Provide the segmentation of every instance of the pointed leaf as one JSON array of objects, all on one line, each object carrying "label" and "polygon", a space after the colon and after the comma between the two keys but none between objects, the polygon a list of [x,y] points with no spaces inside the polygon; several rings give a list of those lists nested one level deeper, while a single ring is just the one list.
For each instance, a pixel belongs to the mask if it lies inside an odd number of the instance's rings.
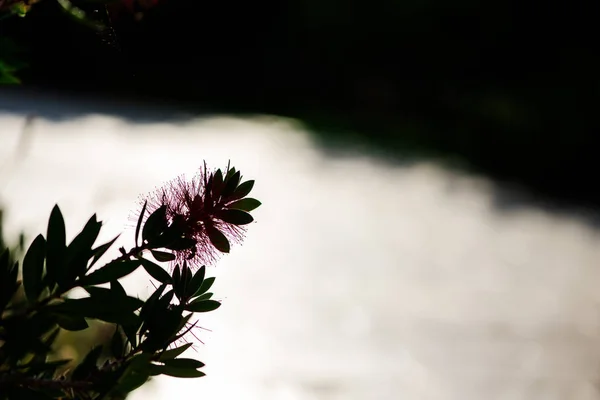
[{"label": "pointed leaf", "polygon": [[66,255],[66,232],[64,219],[58,205],[55,205],[51,212],[48,224],[47,235],[46,277],[50,287],[59,282],[61,286],[64,286],[66,271],[65,259]]},{"label": "pointed leaf", "polygon": [[110,289],[115,295],[126,296],[127,296],[127,294],[125,290],[121,284],[116,280],[112,280],[110,283]]},{"label": "pointed leaf", "polygon": [[177,357],[187,350],[188,348],[192,346],[192,343],[187,343],[179,347],[162,352],[159,357],[159,361],[163,362],[167,360],[173,359]]},{"label": "pointed leaf", "polygon": [[236,225],[243,225],[251,223],[255,219],[247,212],[235,209],[224,209],[218,213],[217,217],[225,222],[230,223]]},{"label": "pointed leaf", "polygon": [[202,300],[200,301],[195,301],[187,305],[186,305],[185,309],[192,312],[209,312],[215,310],[220,307],[221,303],[214,300]]},{"label": "pointed leaf", "polygon": [[198,269],[191,280],[189,285],[186,287],[186,291],[185,296],[190,297],[197,292],[204,280],[206,268],[207,267],[203,266],[202,267]]},{"label": "pointed leaf", "polygon": [[84,317],[72,316],[62,314],[56,315],[56,321],[59,326],[64,329],[70,331],[80,331],[88,328],[88,324]]},{"label": "pointed leaf", "polygon": [[42,277],[44,266],[46,243],[44,238],[40,233],[34,240],[27,252],[23,261],[23,284],[28,300],[32,303],[36,301],[43,288],[42,283]]},{"label": "pointed leaf", "polygon": [[205,376],[205,373],[202,372],[195,369],[177,368],[165,365],[159,368],[160,373],[166,375],[174,377],[185,378],[195,378]]},{"label": "pointed leaf", "polygon": [[126,261],[114,261],[95,271],[79,280],[79,285],[83,286],[86,285],[96,285],[109,282],[115,280],[117,280],[135,271],[141,264],[141,260],[130,260]]},{"label": "pointed leaf", "polygon": [[199,296],[207,292],[212,286],[216,278],[214,277],[210,277],[205,279],[199,289],[194,293],[193,297]]},{"label": "pointed leaf", "polygon": [[153,239],[159,236],[167,228],[168,224],[166,217],[166,207],[167,206],[163,205],[153,212],[148,218],[142,230],[142,238],[149,242]]},{"label": "pointed leaf", "polygon": [[118,359],[122,357],[124,352],[124,345],[123,334],[118,324],[117,325],[110,344],[111,348],[111,352],[114,357]]},{"label": "pointed leaf", "polygon": [[151,252],[155,259],[160,262],[165,262],[172,261],[176,259],[176,256],[172,253],[165,252],[156,250],[151,250]]},{"label": "pointed leaf", "polygon": [[211,225],[206,225],[206,232],[211,242],[215,248],[224,253],[229,253],[230,249],[230,244],[229,242],[223,233]]},{"label": "pointed leaf", "polygon": [[135,232],[135,243],[136,247],[139,247],[138,241],[139,239],[139,234],[142,222],[145,215],[145,213],[147,205],[147,201],[146,199],[143,206],[139,216],[138,219]]},{"label": "pointed leaf", "polygon": [[158,265],[146,259],[140,258],[143,267],[150,276],[158,281],[162,283],[171,283],[172,281],[171,277],[168,272]]},{"label": "pointed leaf", "polygon": [[252,198],[245,198],[233,202],[227,205],[228,208],[232,209],[236,209],[249,212],[259,207],[262,203],[256,199]]},{"label": "pointed leaf", "polygon": [[83,229],[72,241],[67,248],[66,262],[67,270],[67,280],[66,285],[69,286],[76,278],[84,275],[87,270],[88,261],[92,255],[92,247],[100,231],[102,224],[96,220],[96,215],[94,214],[88,221]]},{"label": "pointed leaf", "polygon": [[197,360],[188,358],[178,358],[180,359],[174,358],[176,359],[169,359],[164,361],[164,364],[168,366],[177,368],[194,369],[202,368],[205,364]]},{"label": "pointed leaf", "polygon": [[252,189],[254,185],[255,180],[249,180],[239,185],[233,194],[231,195],[230,200],[236,199],[240,199],[244,197],[249,194]]},{"label": "pointed leaf", "polygon": [[83,361],[76,367],[72,375],[71,379],[74,381],[86,380],[97,368],[97,362],[100,355],[102,351],[102,345],[98,345],[91,350],[85,357]]},{"label": "pointed leaf", "polygon": [[[222,192],[222,196],[223,198],[227,198],[232,195],[238,186],[240,179],[240,172],[239,171],[235,172],[229,176],[229,172],[228,174],[225,182],[225,186]],[[233,172],[236,169],[232,169]]]},{"label": "pointed leaf", "polygon": [[120,234],[115,237],[115,238],[108,242],[92,250],[93,255],[93,259],[89,267],[90,268],[97,262],[114,243],[118,238],[119,238]]},{"label": "pointed leaf", "polygon": [[205,293],[196,298],[194,301],[207,300],[211,298],[212,298],[213,294],[212,292],[208,292],[206,293]]}]

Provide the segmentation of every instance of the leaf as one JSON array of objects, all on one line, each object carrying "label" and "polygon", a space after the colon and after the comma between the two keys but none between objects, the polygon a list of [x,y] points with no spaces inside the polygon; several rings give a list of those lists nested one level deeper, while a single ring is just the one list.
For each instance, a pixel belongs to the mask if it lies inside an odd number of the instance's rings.
[{"label": "leaf", "polygon": [[110,344],[111,348],[111,352],[114,357],[118,359],[122,357],[124,352],[124,344],[123,335],[119,326],[117,325]]},{"label": "leaf", "polygon": [[100,231],[102,224],[96,220],[96,215],[94,214],[88,221],[81,232],[74,238],[67,248],[66,269],[67,282],[64,283],[68,286],[78,277],[83,276],[87,270],[87,263],[92,254],[92,250],[91,249]]},{"label": "leaf", "polygon": [[141,262],[143,267],[150,276],[158,281],[162,283],[171,283],[172,279],[168,272],[158,265],[146,259],[141,258],[139,259]]},{"label": "leaf", "polygon": [[61,286],[64,286],[66,274],[65,255],[66,257],[66,232],[64,219],[58,205],[55,205],[51,212],[48,224],[47,233],[46,277],[49,287],[52,288],[56,282]]},{"label": "leaf", "polygon": [[80,279],[78,282],[80,286],[96,285],[116,280],[128,275],[136,270],[141,264],[141,260],[128,260],[126,261],[114,261],[105,265],[105,266]]},{"label": "leaf", "polygon": [[44,238],[40,233],[34,240],[27,252],[23,261],[23,284],[28,300],[32,303],[36,301],[43,288],[42,283],[42,277],[44,266],[46,243]]},{"label": "leaf", "polygon": [[244,211],[233,209],[225,209],[220,211],[217,217],[225,222],[230,223],[236,225],[244,225],[253,222],[253,217],[248,213]]},{"label": "leaf", "polygon": [[117,323],[123,325],[133,325],[139,323],[139,317],[132,313],[143,305],[143,301],[133,297],[123,295],[115,290],[110,290],[105,288],[93,287],[83,287],[91,296],[86,298],[72,299],[66,299],[61,304],[46,306],[50,312],[75,316],[99,319],[108,322]]},{"label": "leaf", "polygon": [[73,316],[69,315],[60,314],[56,316],[56,321],[59,326],[64,329],[70,331],[80,331],[88,328],[88,324],[84,317]]},{"label": "leaf", "polygon": [[110,283],[110,290],[116,295],[127,296],[127,294],[125,290],[121,284],[116,280],[112,280]]},{"label": "leaf", "polygon": [[206,232],[211,242],[215,248],[224,253],[229,253],[230,249],[230,244],[224,234],[217,229],[211,225],[206,225]]},{"label": "leaf", "polygon": [[230,176],[231,171],[235,171],[234,167],[227,176],[225,182],[225,186],[222,192],[222,196],[223,198],[227,198],[234,193],[234,192],[238,186],[240,179],[240,173],[239,171],[235,172]]},{"label": "leaf", "polygon": [[140,311],[140,316],[143,320],[148,314],[152,313],[153,308],[165,289],[168,283],[163,283],[160,287],[156,289],[152,295],[148,298],[142,307]]},{"label": "leaf", "polygon": [[92,250],[93,255],[93,259],[88,269],[92,267],[104,254],[114,243],[118,238],[119,238],[120,234],[115,237],[115,238],[108,242]]},{"label": "leaf", "polygon": [[190,369],[170,367],[170,366],[165,365],[163,366],[155,366],[159,368],[155,370],[162,374],[174,377],[185,378],[195,378],[205,376],[205,373],[202,372],[195,369]]},{"label": "leaf", "polygon": [[153,239],[158,237],[167,228],[168,224],[166,217],[166,207],[167,206],[163,205],[153,212],[148,218],[142,230],[142,238],[149,242]]},{"label": "leaf", "polygon": [[97,362],[100,355],[102,351],[102,345],[98,345],[91,350],[85,357],[83,361],[76,367],[71,377],[72,381],[86,380],[90,375],[93,372],[97,369]]},{"label": "leaf", "polygon": [[219,168],[214,175],[212,186],[212,195],[214,199],[218,199],[224,187],[224,183],[222,171]]},{"label": "leaf", "polygon": [[147,201],[146,199],[143,206],[139,216],[138,219],[135,232],[135,243],[136,247],[139,247],[138,242],[139,238],[139,234],[142,222],[145,215],[145,213],[147,205]]},{"label": "leaf", "polygon": [[206,268],[207,267],[203,266],[202,267],[198,269],[192,278],[189,285],[186,287],[186,291],[185,296],[190,297],[194,294],[195,294],[202,284],[204,280]]},{"label": "leaf", "polygon": [[236,199],[240,199],[244,197],[249,194],[252,189],[254,185],[255,180],[249,180],[239,185],[235,191],[231,196],[229,199],[232,200]]},{"label": "leaf", "polygon": [[191,303],[185,306],[185,309],[192,312],[209,312],[215,310],[220,307],[221,303],[214,300],[202,300],[198,301],[196,300]]},{"label": "leaf", "polygon": [[259,207],[262,203],[256,199],[252,198],[244,198],[233,202],[226,206],[229,207],[227,208],[241,210],[249,212]]},{"label": "leaf", "polygon": [[213,293],[209,292],[207,293],[205,293],[195,299],[195,301],[198,300],[206,300],[210,299],[213,295]]},{"label": "leaf", "polygon": [[172,253],[164,252],[156,250],[151,250],[151,252],[155,259],[160,262],[165,262],[172,261],[176,259],[176,256]]},{"label": "leaf", "polygon": [[197,360],[188,358],[178,358],[180,359],[174,358],[176,359],[169,359],[164,361],[164,364],[170,367],[178,368],[191,369],[197,369],[203,367],[205,364]]},{"label": "leaf", "polygon": [[143,385],[149,379],[151,368],[151,360],[152,354],[141,353],[134,356],[123,373],[123,374],[119,379],[116,386],[113,391],[121,395],[125,395]]},{"label": "leaf", "polygon": [[179,347],[173,349],[167,350],[161,353],[158,360],[162,362],[166,360],[174,359],[175,358],[184,353],[188,348],[192,346],[192,343],[187,343]]},{"label": "leaf", "polygon": [[142,300],[126,295],[121,285],[114,281],[119,285],[115,288],[108,289],[99,287],[89,286],[83,287],[91,296],[89,299],[96,301],[103,301],[107,303],[113,303],[121,308],[134,311],[142,306],[144,302]]},{"label": "leaf", "polygon": [[210,277],[205,279],[199,289],[196,291],[192,297],[195,297],[203,294],[207,292],[212,286],[216,278],[214,277]]}]

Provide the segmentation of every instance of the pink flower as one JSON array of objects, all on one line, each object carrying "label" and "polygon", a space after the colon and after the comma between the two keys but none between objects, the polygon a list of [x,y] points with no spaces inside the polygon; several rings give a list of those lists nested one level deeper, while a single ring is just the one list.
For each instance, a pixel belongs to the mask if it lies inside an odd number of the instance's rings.
[{"label": "pink flower", "polygon": [[176,231],[179,238],[185,239],[192,245],[182,249],[175,246],[164,246],[174,252],[176,262],[181,264],[185,259],[191,266],[208,265],[212,264],[217,260],[219,253],[229,253],[231,243],[242,243],[246,229],[245,225],[253,221],[252,216],[247,212],[259,207],[260,201],[245,197],[252,189],[254,181],[241,182],[240,172],[228,166],[224,173],[220,169],[210,172],[205,164],[191,180],[179,177],[169,182],[147,198],[147,210],[151,213],[164,206],[168,225]]}]

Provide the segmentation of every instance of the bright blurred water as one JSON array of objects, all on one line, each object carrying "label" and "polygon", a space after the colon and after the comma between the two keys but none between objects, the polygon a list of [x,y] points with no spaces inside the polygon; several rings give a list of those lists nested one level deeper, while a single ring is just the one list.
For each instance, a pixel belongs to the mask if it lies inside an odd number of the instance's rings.
[{"label": "bright blurred water", "polygon": [[[44,230],[52,206],[58,202],[64,213],[71,238],[94,211],[106,223],[101,239],[109,239],[131,224],[128,218],[140,196],[181,173],[192,174],[205,158],[210,166],[225,166],[229,159],[250,179],[256,179],[254,195],[263,202],[245,242],[210,271],[218,277],[215,289],[224,306],[202,319],[204,343],[193,356],[206,362],[207,377],[195,380],[158,378],[131,395],[133,400],[182,398],[286,400],[381,399],[504,399],[600,399],[597,383],[600,372],[599,266],[600,240],[598,232],[579,218],[554,215],[529,205],[512,212],[499,212],[492,204],[494,183],[443,169],[429,162],[406,167],[389,164],[361,152],[333,156],[322,153],[298,123],[272,118],[239,119],[230,117],[194,118],[155,123],[144,117],[144,109],[126,119],[119,114],[85,114],[86,107],[76,102],[15,103],[5,97],[0,103],[0,198],[7,209],[6,226],[8,237],[24,228],[30,237]],[[128,280],[128,289],[147,295],[149,283],[138,276]],[[29,105],[38,114],[28,135],[20,134]],[[131,245],[133,233],[130,228],[118,244]]]}]

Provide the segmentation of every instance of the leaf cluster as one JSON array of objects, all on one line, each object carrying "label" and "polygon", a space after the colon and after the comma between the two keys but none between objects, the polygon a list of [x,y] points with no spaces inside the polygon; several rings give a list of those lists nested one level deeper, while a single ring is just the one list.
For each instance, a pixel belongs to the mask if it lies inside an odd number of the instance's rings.
[{"label": "leaf cluster", "polygon": [[[157,209],[143,223],[145,207],[139,217],[135,235],[136,246],[128,251],[120,247],[121,255],[98,268],[98,263],[119,237],[101,245],[96,244],[102,225],[93,214],[80,232],[67,244],[64,217],[57,205],[51,212],[46,233],[35,237],[20,263],[9,249],[0,247],[0,400],[17,398],[46,399],[121,399],[153,377],[160,374],[183,378],[203,376],[203,362],[181,356],[192,344],[186,342],[186,335],[196,325],[192,320],[194,314],[215,311],[221,303],[213,299],[212,288],[216,278],[206,276],[205,265],[192,272],[186,261],[167,270],[157,263],[174,261],[173,250],[191,244],[166,221],[163,209]],[[61,330],[80,331],[88,328],[90,320],[97,320],[114,325],[114,335],[108,344],[94,346],[74,368],[65,369],[73,360],[57,359],[52,348]],[[141,268],[157,282],[153,292],[146,301],[128,294],[118,281]],[[239,198],[230,200],[231,209],[246,213],[260,204],[250,199],[240,200],[247,189],[237,183],[226,190],[229,180],[223,179],[223,192]],[[69,296],[74,288],[82,288],[88,295],[76,299]],[[144,258],[149,251],[157,262]]]}]

